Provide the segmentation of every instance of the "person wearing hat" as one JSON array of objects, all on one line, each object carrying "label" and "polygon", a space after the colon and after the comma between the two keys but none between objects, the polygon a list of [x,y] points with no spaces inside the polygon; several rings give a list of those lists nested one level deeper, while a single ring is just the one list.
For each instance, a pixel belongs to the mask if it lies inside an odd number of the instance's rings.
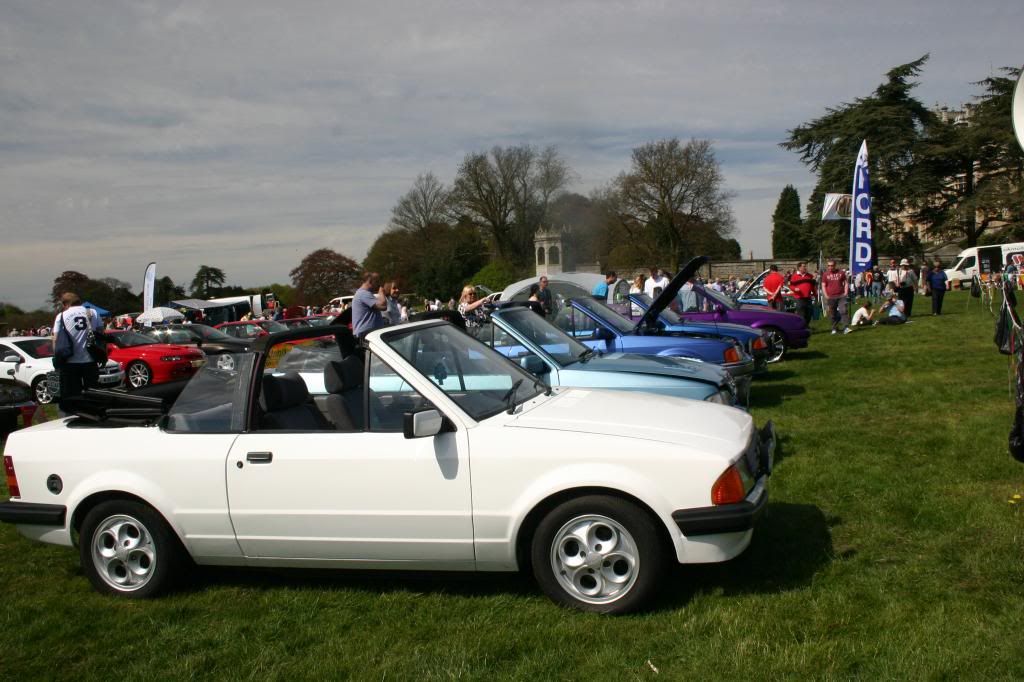
[{"label": "person wearing hat", "polygon": [[897,279],[898,295],[899,299],[904,302],[904,312],[908,319],[912,314],[913,300],[918,281],[917,274],[908,259],[905,258],[900,261],[900,265]]}]

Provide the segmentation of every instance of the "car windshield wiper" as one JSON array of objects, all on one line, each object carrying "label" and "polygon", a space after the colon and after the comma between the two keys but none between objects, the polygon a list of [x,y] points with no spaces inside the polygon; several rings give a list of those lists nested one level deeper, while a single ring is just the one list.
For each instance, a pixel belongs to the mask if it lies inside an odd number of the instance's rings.
[{"label": "car windshield wiper", "polygon": [[551,386],[546,384],[535,378],[533,382],[533,387],[536,389],[544,388],[543,393],[545,396],[549,396],[552,394],[553,390]]},{"label": "car windshield wiper", "polygon": [[514,396],[518,388],[522,383],[524,379],[520,378],[514,382],[509,390],[507,391],[502,400],[507,403],[507,407],[506,414],[513,414],[516,405],[515,404]]},{"label": "car windshield wiper", "polygon": [[582,363],[586,363],[589,359],[595,355],[595,351],[588,347],[577,355],[577,360]]}]

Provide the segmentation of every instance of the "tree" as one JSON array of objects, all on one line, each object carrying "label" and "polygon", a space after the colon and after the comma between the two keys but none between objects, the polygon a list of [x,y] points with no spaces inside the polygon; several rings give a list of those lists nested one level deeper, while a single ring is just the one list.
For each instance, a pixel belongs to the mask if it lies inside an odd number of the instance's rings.
[{"label": "tree", "polygon": [[805,237],[798,192],[792,185],[787,185],[781,192],[776,208],[773,214],[772,249],[774,258],[798,258],[807,257],[814,249]]},{"label": "tree", "polygon": [[730,204],[731,195],[724,187],[724,181],[710,141],[693,139],[683,146],[676,137],[645,144],[633,150],[631,169],[617,177],[603,198],[609,218],[626,232],[634,242],[646,245],[645,249],[673,270],[677,270],[681,261],[699,253],[694,238],[698,232],[709,230],[720,237],[727,237],[732,232],[733,222]]},{"label": "tree", "polygon": [[55,278],[51,291],[51,296],[50,301],[55,306],[59,305],[61,296],[66,292],[70,292],[75,293],[85,300],[86,296],[83,292],[91,288],[91,284],[92,280],[85,274],[75,271],[65,271]]},{"label": "tree", "polygon": [[428,173],[417,176],[412,188],[400,198],[392,210],[390,225],[393,229],[413,231],[413,232],[425,230],[429,225],[436,223],[446,223],[452,216],[452,194],[430,171]]},{"label": "tree", "polygon": [[204,265],[200,265],[191,283],[190,287],[192,295],[201,298],[208,298],[215,293],[214,289],[223,286],[226,280],[224,271],[215,267]]},{"label": "tree", "polygon": [[975,83],[985,88],[967,118],[954,121],[936,120],[928,127],[922,149],[923,162],[919,166],[919,174],[928,189],[917,207],[916,218],[927,226],[933,236],[962,239],[967,246],[975,246],[995,224],[1005,225],[1008,238],[1012,240],[1024,227],[1024,154],[1014,136],[1011,110],[1014,88],[1021,69],[1003,68],[1004,76],[994,76]]},{"label": "tree", "polygon": [[155,305],[162,305],[176,299],[181,299],[186,297],[186,293],[184,287],[176,285],[169,276],[164,276],[155,280],[153,300]]},{"label": "tree", "polygon": [[917,153],[926,127],[934,121],[934,115],[911,94],[928,54],[914,61],[895,67],[886,74],[886,80],[869,96],[829,109],[824,116],[794,128],[781,146],[800,155],[800,159],[817,174],[818,180],[809,200],[806,225],[818,247],[831,254],[845,254],[848,247],[850,225],[836,221],[823,222],[819,218],[826,192],[849,193],[852,187],[854,163],[862,141],[867,139],[868,145],[876,248],[882,251],[897,245],[903,241],[903,223],[908,209],[926,194],[930,185],[914,168],[920,160]]},{"label": "tree", "polygon": [[294,303],[301,304],[323,304],[337,296],[350,293],[360,286],[362,270],[357,262],[346,256],[326,248],[315,250],[303,258],[299,265],[289,273],[298,298]]},{"label": "tree", "polygon": [[496,146],[488,152],[471,153],[466,156],[458,171],[454,185],[453,196],[458,211],[487,233],[498,258],[521,264],[532,261],[532,242],[535,232],[546,219],[551,200],[573,180],[573,173],[553,146],[539,152],[532,146],[522,145],[504,148]]}]

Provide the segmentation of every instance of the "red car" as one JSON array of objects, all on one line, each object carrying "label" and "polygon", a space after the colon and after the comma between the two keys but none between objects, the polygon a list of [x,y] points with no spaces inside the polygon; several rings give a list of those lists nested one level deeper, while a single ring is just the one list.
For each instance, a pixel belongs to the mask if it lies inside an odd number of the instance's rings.
[{"label": "red car", "polygon": [[287,331],[289,327],[272,320],[251,320],[247,321],[226,322],[216,325],[214,328],[232,337],[242,339],[251,339],[266,336],[271,333],[283,331]]},{"label": "red car", "polygon": [[107,330],[106,335],[109,358],[119,363],[124,370],[126,382],[130,387],[135,388],[187,378],[193,375],[205,362],[205,354],[195,347],[159,343],[148,336],[131,331]]},{"label": "red car", "polygon": [[333,318],[333,315],[315,315],[317,316],[299,317],[282,319],[278,323],[284,325],[290,329],[324,326],[328,326]]}]

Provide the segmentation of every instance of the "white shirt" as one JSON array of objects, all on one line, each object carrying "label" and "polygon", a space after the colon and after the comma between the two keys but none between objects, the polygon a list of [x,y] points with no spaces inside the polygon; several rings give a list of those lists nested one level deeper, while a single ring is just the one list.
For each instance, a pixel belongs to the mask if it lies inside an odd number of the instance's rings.
[{"label": "white shirt", "polygon": [[851,326],[856,326],[860,324],[865,324],[869,321],[868,314],[868,310],[863,307],[857,309],[853,317],[851,322]]},{"label": "white shirt", "polygon": [[68,362],[78,364],[95,363],[86,350],[86,342],[90,325],[93,330],[102,331],[102,322],[99,315],[94,311],[79,305],[69,307],[62,313],[57,315],[54,322],[55,348],[67,348],[68,339],[61,327],[67,330],[74,351]]},{"label": "white shirt", "polygon": [[649,278],[645,280],[644,289],[644,293],[651,297],[652,299],[656,297],[654,289],[659,287],[663,290],[669,284],[670,280],[663,276],[656,279],[654,278]]}]

